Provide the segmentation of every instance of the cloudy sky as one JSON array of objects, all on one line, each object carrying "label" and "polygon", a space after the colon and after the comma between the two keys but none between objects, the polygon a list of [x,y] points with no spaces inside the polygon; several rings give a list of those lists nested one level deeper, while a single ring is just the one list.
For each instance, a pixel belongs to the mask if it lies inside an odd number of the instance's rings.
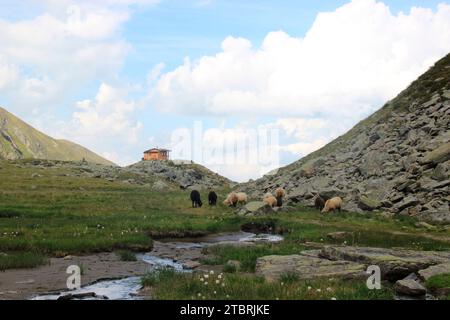
[{"label": "cloudy sky", "polygon": [[0,0],[0,105],[51,136],[68,139],[81,144],[121,165],[128,165],[141,159],[142,151],[154,146],[174,148],[173,132],[191,132],[200,125],[203,133],[195,138],[207,146],[217,145],[224,138],[237,141],[244,140],[249,130],[277,130],[279,136],[274,146],[279,163],[243,162],[232,164],[204,163],[215,170],[240,182],[257,177],[278,165],[285,165],[321,147],[379,108],[444,55],[450,52],[450,2],[430,0],[324,0],[306,1],[179,0]]}]

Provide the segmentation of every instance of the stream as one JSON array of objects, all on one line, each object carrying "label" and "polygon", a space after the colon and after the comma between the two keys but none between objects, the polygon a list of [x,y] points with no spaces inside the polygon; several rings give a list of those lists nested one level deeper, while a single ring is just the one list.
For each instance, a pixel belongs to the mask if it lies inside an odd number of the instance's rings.
[{"label": "stream", "polygon": [[[150,265],[150,270],[156,270],[160,268],[172,268],[178,272],[193,272],[182,261],[187,259],[184,257],[199,257],[201,254],[201,249],[209,246],[226,244],[227,245],[250,245],[254,243],[276,243],[282,241],[283,237],[279,235],[267,234],[257,234],[239,231],[241,232],[222,233],[198,238],[166,239],[155,242],[155,247],[151,252],[136,254],[137,259],[145,262]],[[144,298],[138,294],[142,286],[141,285],[141,278],[136,276],[119,279],[99,281],[76,290],[32,296],[31,300],[54,300],[69,295],[80,295],[78,299],[89,300],[141,300]],[[89,293],[96,293],[91,296],[82,296]]]}]

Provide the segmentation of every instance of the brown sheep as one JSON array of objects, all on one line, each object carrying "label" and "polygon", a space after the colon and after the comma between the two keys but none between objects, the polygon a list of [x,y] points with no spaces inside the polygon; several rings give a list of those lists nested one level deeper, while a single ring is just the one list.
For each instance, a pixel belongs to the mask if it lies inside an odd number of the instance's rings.
[{"label": "brown sheep", "polygon": [[334,213],[337,209],[340,213],[341,211],[342,203],[343,203],[342,199],[339,197],[335,197],[331,199],[330,199],[325,202],[325,205],[322,211],[322,213],[326,213],[331,211],[331,209]]},{"label": "brown sheep", "polygon": [[284,189],[280,187],[281,188],[276,189],[275,193],[275,197],[277,200],[277,206],[280,207],[282,206],[282,203],[283,199],[286,195],[286,193]]},{"label": "brown sheep", "polygon": [[235,192],[231,192],[223,202],[223,204],[227,206],[231,206],[236,207],[237,203],[238,203],[239,199],[236,193]]},{"label": "brown sheep", "polygon": [[269,197],[273,197],[272,193],[269,192],[265,194],[263,198],[264,199]]},{"label": "brown sheep", "polygon": [[277,199],[273,196],[272,195],[270,196],[264,197],[263,202],[265,202],[267,206],[268,205],[273,208],[274,207],[275,207],[277,203]]},{"label": "brown sheep", "polygon": [[238,203],[242,205],[245,205],[247,203],[248,199],[248,197],[246,193],[240,192],[236,194],[238,198]]}]

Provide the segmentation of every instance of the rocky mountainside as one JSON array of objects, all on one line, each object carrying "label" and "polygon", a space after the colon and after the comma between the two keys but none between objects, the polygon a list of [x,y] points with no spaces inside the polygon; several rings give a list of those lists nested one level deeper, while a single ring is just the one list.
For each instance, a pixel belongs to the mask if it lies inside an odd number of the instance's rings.
[{"label": "rocky mountainside", "polygon": [[128,172],[143,175],[152,175],[167,181],[177,184],[183,189],[194,188],[201,190],[213,187],[228,187],[234,182],[198,164],[192,163],[186,163],[170,161],[142,161],[122,169]]},{"label": "rocky mountainside", "polygon": [[325,197],[340,196],[344,198],[344,209],[357,212],[378,211],[386,215],[412,215],[424,220],[443,221],[450,222],[450,54],[438,62],[396,97],[375,113],[358,124],[348,132],[317,151],[286,167],[282,168],[276,173],[240,186],[253,197],[257,197],[280,186],[286,188],[290,201],[311,205],[314,193],[319,193]]},{"label": "rocky mountainside", "polygon": [[7,159],[11,160],[20,159],[45,159],[69,161],[79,161],[84,159],[89,162],[107,165],[113,165],[115,164],[103,158],[91,151],[75,143],[65,140],[57,140],[50,137],[35,129],[4,109],[0,107],[0,159]]}]

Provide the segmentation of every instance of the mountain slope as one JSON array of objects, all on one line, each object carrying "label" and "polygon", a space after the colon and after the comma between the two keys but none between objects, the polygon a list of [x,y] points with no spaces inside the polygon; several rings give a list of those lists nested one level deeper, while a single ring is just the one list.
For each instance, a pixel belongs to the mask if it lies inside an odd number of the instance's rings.
[{"label": "mountain slope", "polygon": [[243,185],[243,188],[256,197],[279,186],[286,187],[292,201],[311,204],[313,194],[318,193],[326,197],[338,195],[344,197],[345,208],[352,211],[367,211],[378,210],[388,214],[415,215],[423,219],[450,221],[449,201],[450,165],[450,54],[438,62],[396,97],[371,116],[359,123],[344,135],[334,140],[324,147],[292,164],[280,169],[277,173]]},{"label": "mountain slope", "polygon": [[89,150],[75,143],[65,140],[57,140],[50,137],[35,129],[4,109],[0,107],[0,159],[7,159],[11,160],[20,159],[44,159],[70,161],[79,161],[84,159],[89,162],[107,165],[115,165],[115,164],[101,157]]}]

